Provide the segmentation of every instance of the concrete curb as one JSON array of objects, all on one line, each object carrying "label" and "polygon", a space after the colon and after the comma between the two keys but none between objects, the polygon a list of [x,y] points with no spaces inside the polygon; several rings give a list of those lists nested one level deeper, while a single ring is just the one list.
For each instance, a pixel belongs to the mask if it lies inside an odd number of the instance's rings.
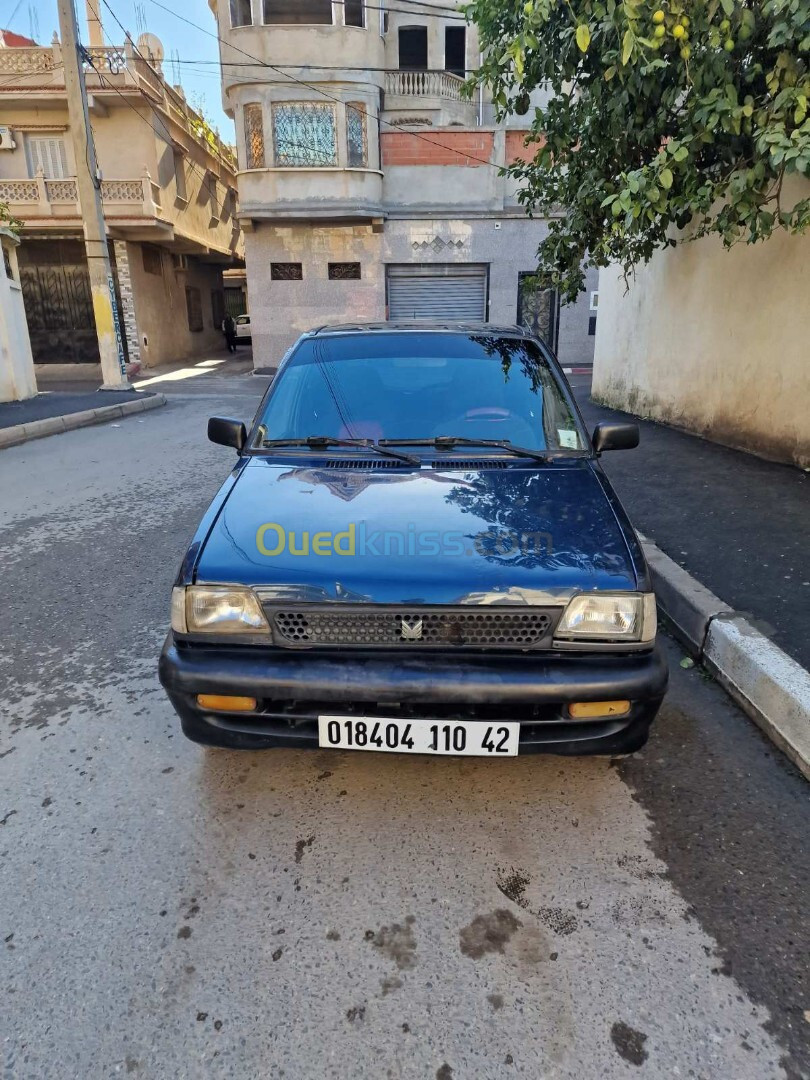
[{"label": "concrete curb", "polygon": [[0,430],[0,450],[36,439],[118,419],[132,414],[145,412],[166,405],[167,400],[164,394],[156,394],[146,397],[121,403],[43,419],[26,424],[18,425]]},{"label": "concrete curb", "polygon": [[651,542],[645,539],[642,543],[651,572],[660,610],[675,634],[694,658],[701,661],[728,693],[758,725],[777,747],[810,779],[810,673],[701,584]]}]

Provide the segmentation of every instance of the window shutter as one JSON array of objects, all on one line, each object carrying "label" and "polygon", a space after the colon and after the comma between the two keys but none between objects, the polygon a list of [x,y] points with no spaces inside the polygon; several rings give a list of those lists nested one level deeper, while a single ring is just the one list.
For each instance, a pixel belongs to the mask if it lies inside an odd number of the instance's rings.
[{"label": "window shutter", "polygon": [[68,174],[66,150],[64,139],[57,137],[35,137],[26,139],[28,154],[29,172],[34,178],[41,169],[46,178],[53,179],[65,179]]}]

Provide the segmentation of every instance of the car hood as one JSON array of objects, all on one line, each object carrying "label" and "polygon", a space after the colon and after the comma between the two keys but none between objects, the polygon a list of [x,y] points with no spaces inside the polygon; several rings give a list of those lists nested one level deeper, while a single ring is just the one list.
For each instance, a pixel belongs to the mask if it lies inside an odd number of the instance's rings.
[{"label": "car hood", "polygon": [[261,585],[280,599],[327,600],[386,603],[542,603],[583,590],[632,590],[638,587],[637,569],[628,546],[632,535],[606,493],[605,482],[588,459],[539,466],[509,463],[506,467],[398,469],[375,461],[372,468],[287,464],[255,456],[246,462],[210,531],[197,562],[195,581]]}]

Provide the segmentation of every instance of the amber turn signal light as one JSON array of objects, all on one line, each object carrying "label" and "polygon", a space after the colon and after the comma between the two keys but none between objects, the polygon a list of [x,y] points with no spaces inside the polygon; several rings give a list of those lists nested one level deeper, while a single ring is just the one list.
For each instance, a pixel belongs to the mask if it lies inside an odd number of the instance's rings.
[{"label": "amber turn signal light", "polygon": [[630,709],[631,704],[629,700],[618,700],[614,701],[588,702],[573,703],[569,705],[568,710],[571,717],[577,719],[591,719],[625,715]]},{"label": "amber turn signal light", "polygon": [[199,694],[197,698],[197,704],[202,708],[217,711],[239,712],[254,711],[257,705],[256,699],[251,697],[208,694]]}]

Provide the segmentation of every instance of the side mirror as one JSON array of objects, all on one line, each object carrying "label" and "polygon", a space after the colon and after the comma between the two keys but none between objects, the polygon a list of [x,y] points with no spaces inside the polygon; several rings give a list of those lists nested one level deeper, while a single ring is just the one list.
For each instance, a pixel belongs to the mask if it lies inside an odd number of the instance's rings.
[{"label": "side mirror", "polygon": [[210,417],[208,423],[208,439],[214,443],[235,448],[239,453],[247,442],[247,431],[244,423],[234,419],[219,417]]},{"label": "side mirror", "polygon": [[612,450],[633,449],[639,445],[640,433],[638,425],[621,423],[599,422],[593,431],[592,442],[595,453]]}]

